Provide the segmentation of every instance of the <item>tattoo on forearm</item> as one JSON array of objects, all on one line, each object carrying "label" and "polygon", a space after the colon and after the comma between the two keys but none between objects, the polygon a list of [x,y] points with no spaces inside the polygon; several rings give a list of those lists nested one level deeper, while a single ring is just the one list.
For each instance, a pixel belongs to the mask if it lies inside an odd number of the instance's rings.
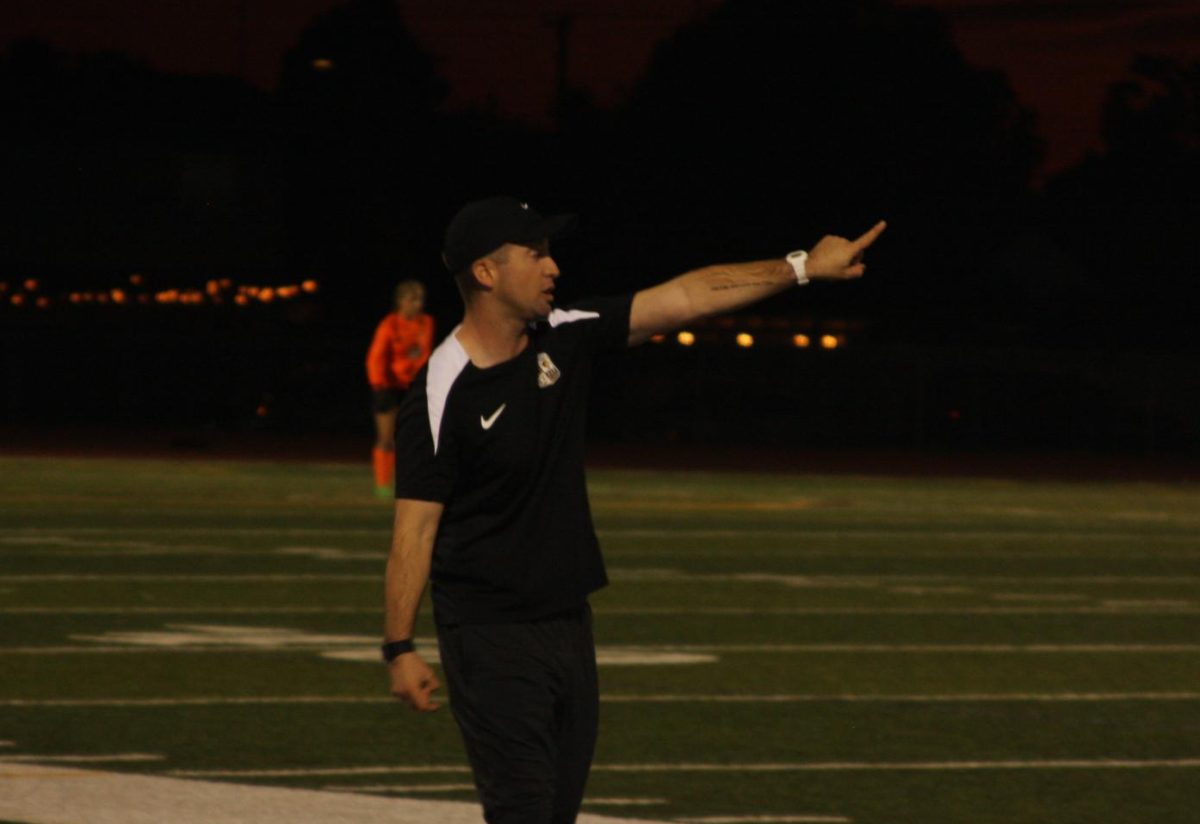
[{"label": "tattoo on forearm", "polygon": [[775,285],[773,281],[764,280],[740,282],[731,282],[726,280],[722,282],[714,282],[710,284],[711,291],[722,291],[747,288],[756,288]]},{"label": "tattoo on forearm", "polygon": [[780,281],[764,276],[768,274],[762,268],[756,267],[757,271],[738,271],[725,268],[719,268],[712,270],[707,279],[710,291],[725,291],[741,289],[760,289],[766,287],[778,286]]}]

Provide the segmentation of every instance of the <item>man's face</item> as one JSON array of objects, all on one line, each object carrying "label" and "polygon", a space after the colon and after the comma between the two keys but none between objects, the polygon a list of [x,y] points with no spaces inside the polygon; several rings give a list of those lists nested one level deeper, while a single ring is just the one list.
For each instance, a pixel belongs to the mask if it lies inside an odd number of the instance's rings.
[{"label": "man's face", "polygon": [[550,254],[548,239],[535,244],[506,244],[495,260],[499,273],[494,290],[497,298],[509,307],[525,321],[548,317],[553,306],[555,283],[560,273],[556,263]]}]

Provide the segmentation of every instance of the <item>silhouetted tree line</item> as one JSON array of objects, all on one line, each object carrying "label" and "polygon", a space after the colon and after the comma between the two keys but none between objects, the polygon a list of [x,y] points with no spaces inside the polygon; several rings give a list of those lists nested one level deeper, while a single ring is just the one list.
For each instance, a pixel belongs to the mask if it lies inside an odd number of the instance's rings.
[{"label": "silhouetted tree line", "polygon": [[501,191],[523,194],[545,208],[578,210],[584,218],[580,235],[561,249],[567,296],[635,288],[701,263],[778,255],[829,232],[854,234],[884,216],[893,226],[871,258],[872,274],[858,284],[781,299],[767,311],[847,313],[870,316],[878,335],[895,339],[1046,340],[1119,346],[1123,335],[1139,342],[1188,341],[1200,270],[1200,223],[1194,201],[1200,178],[1200,66],[1144,57],[1110,91],[1104,114],[1106,149],[1035,193],[1030,184],[1042,152],[1033,115],[1019,104],[1003,75],[966,64],[937,12],[871,0],[731,0],[661,44],[629,100],[614,111],[599,110],[579,90],[562,90],[554,130],[535,130],[483,112],[447,113],[445,83],[389,0],[352,0],[313,21],[285,61],[277,91],[260,92],[232,78],[165,75],[119,54],[69,56],[36,42],[17,43],[0,58],[0,108],[8,125],[0,264],[5,272],[98,280],[115,272],[147,270],[186,275],[300,273],[324,277],[332,303],[354,317],[376,314],[400,273],[429,281],[433,303],[453,312],[456,299],[437,258],[442,226],[463,199]]}]

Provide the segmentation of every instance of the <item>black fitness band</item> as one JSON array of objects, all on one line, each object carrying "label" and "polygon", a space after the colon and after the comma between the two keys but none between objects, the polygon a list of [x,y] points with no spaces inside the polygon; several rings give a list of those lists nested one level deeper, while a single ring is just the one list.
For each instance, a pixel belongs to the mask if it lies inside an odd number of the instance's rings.
[{"label": "black fitness band", "polygon": [[403,654],[414,651],[414,644],[410,638],[405,640],[387,642],[381,645],[381,649],[382,657],[385,662],[390,663]]}]

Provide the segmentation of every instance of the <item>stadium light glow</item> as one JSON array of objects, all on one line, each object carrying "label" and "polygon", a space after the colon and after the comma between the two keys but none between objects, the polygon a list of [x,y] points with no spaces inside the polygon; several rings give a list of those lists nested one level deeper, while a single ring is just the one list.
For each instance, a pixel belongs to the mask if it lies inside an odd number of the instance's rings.
[{"label": "stadium light glow", "polygon": [[42,309],[47,309],[50,305],[50,299],[45,296],[39,296],[35,302],[37,308]]},{"label": "stadium light glow", "polygon": [[143,284],[144,280],[143,276],[138,273],[132,273],[128,279],[130,284],[136,286],[140,286]]},{"label": "stadium light glow", "polygon": [[331,59],[325,58],[316,58],[311,61],[312,68],[318,71],[326,71],[330,70],[334,67],[334,63]]},{"label": "stadium light glow", "polygon": [[693,333],[687,330],[678,332],[677,339],[678,343],[684,346],[692,346],[695,342],[696,339]]},{"label": "stadium light glow", "polygon": [[113,303],[118,304],[124,304],[127,300],[127,295],[122,289],[114,288],[109,293]]},{"label": "stadium light glow", "polygon": [[837,349],[840,344],[838,338],[833,335],[827,334],[822,336],[820,340],[822,348],[829,350]]},{"label": "stadium light glow", "polygon": [[13,306],[22,306],[25,301],[24,295],[18,293],[11,296],[10,301]]},{"label": "stadium light glow", "polygon": [[802,334],[795,334],[792,339],[793,345],[798,348],[808,348],[811,344],[811,340],[808,335]]},{"label": "stadium light glow", "polygon": [[23,285],[26,291],[33,292],[39,288],[39,284],[38,280],[33,278],[29,278],[24,281]]},{"label": "stadium light glow", "polygon": [[309,279],[311,280],[305,280],[301,285],[302,290],[307,293],[314,293],[318,291],[319,285],[317,281]]},{"label": "stadium light glow", "polygon": [[653,343],[658,344],[663,343],[665,336],[661,334],[651,335],[650,341]]},{"label": "stadium light glow", "polygon": [[753,346],[755,341],[752,335],[748,333],[743,332],[736,335],[736,342],[739,347],[745,348],[749,348]]}]

